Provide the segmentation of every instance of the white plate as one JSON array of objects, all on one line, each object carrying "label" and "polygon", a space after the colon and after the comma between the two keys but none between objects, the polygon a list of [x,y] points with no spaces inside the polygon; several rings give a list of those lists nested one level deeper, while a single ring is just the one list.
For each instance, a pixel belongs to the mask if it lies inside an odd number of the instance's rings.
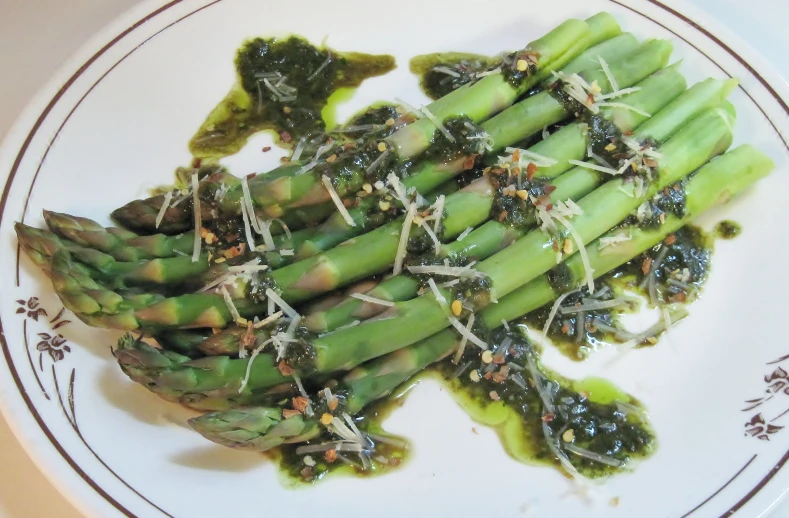
[{"label": "white plate", "polygon": [[[783,325],[789,279],[783,269],[789,247],[782,218],[789,189],[789,90],[758,56],[722,29],[702,28],[689,21],[697,13],[685,6],[670,8],[654,0],[562,0],[539,4],[514,0],[399,1],[396,9],[377,2],[262,2],[255,0],[145,2],[112,25],[66,65],[24,113],[0,150],[0,171],[8,175],[0,202],[1,274],[0,326],[4,337],[0,397],[4,413],[33,458],[75,505],[90,516],[249,516],[317,513],[358,517],[373,511],[381,516],[518,514],[530,508],[532,516],[683,517],[764,515],[789,487],[789,431],[777,427],[788,425],[789,397],[776,384],[789,368],[788,349]],[[571,378],[600,372],[647,403],[660,443],[657,453],[632,473],[611,478],[601,487],[597,505],[567,493],[573,488],[555,469],[524,466],[506,457],[493,431],[471,432],[472,422],[435,384],[421,384],[386,426],[414,440],[413,460],[402,470],[375,479],[334,478],[302,492],[284,489],[278,481],[275,467],[260,457],[219,448],[179,425],[189,414],[132,385],[118,370],[108,351],[117,334],[87,328],[66,314],[44,279],[23,256],[19,268],[12,225],[15,219],[38,225],[42,208],[89,216],[107,223],[107,212],[170,178],[170,172],[190,159],[185,145],[210,108],[223,96],[233,80],[232,56],[245,37],[294,32],[319,42],[326,34],[335,49],[394,53],[401,67],[392,74],[366,82],[342,111],[345,116],[376,100],[400,96],[415,104],[424,101],[405,65],[410,55],[439,50],[463,50],[488,53],[521,46],[570,16],[585,17],[601,9],[613,12],[624,28],[641,36],[670,38],[689,78],[737,76],[744,86],[731,97],[738,109],[737,142],[754,142],[776,160],[779,170],[738,200],[704,219],[709,225],[725,217],[742,223],[744,234],[732,242],[719,242],[704,298],[692,306],[692,316],[656,348],[638,351],[611,365],[611,354],[602,351],[583,364],[574,364],[548,349],[545,362]],[[256,137],[246,151],[227,161],[236,175],[274,165],[276,154],[260,155],[266,137]],[[63,335],[70,350],[59,361],[37,350],[42,333]],[[765,441],[746,433],[746,423],[758,414],[774,426]],[[745,400],[774,397],[751,410]],[[606,504],[614,496],[621,500],[617,508]]]}]

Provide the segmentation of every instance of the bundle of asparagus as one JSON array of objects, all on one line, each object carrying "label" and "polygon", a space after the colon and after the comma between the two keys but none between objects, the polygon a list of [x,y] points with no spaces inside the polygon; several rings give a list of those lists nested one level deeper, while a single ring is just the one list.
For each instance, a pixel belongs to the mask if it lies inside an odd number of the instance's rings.
[{"label": "bundle of asparagus", "polygon": [[[362,469],[371,469],[390,440],[358,429],[354,416],[419,372],[445,358],[455,379],[469,379],[492,395],[511,391],[501,404],[519,408],[526,424],[544,436],[547,455],[573,474],[587,462],[619,467],[649,438],[633,430],[628,448],[612,451],[580,433],[566,440],[571,418],[557,398],[585,402],[598,415],[612,415],[609,406],[592,404],[552,383],[522,329],[507,325],[556,300],[550,319],[567,293],[583,288],[594,294],[596,279],[660,243],[705,210],[734,196],[774,169],[771,160],[747,144],[730,151],[735,112],[726,99],[737,81],[708,79],[688,88],[676,65],[668,66],[671,44],[657,39],[639,43],[604,12],[585,21],[569,20],[520,51],[503,56],[499,65],[416,113],[404,113],[386,134],[363,134],[354,140],[329,140],[310,160],[294,161],[268,173],[241,180],[211,165],[192,172],[189,195],[177,191],[127,204],[112,214],[125,228],[106,228],[85,218],[45,211],[47,230],[16,224],[21,249],[49,276],[64,305],[88,325],[134,332],[121,338],[113,352],[125,374],[165,399],[212,413],[191,420],[192,427],[208,439],[232,447],[261,451],[285,444],[300,444],[297,454],[346,451],[358,454]],[[654,226],[642,226],[629,215],[658,203],[670,188],[684,190],[684,205]],[[155,347],[140,339],[141,333],[157,339]],[[638,430],[638,422],[626,421],[620,427]],[[560,264],[563,282],[554,282]]]}]

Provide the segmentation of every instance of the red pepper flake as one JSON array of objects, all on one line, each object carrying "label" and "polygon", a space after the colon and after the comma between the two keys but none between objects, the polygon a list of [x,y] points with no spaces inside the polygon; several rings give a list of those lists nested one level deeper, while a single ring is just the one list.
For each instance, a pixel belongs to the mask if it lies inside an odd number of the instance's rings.
[{"label": "red pepper flake", "polygon": [[284,131],[279,134],[279,135],[281,139],[284,143],[290,143],[293,139],[292,135],[288,132]]},{"label": "red pepper flake", "polygon": [[650,272],[653,260],[650,256],[643,261],[641,268],[643,274],[646,275]]},{"label": "red pepper flake", "polygon": [[287,156],[284,156],[280,158],[280,162],[283,163],[287,163],[291,161],[291,158]]},{"label": "red pepper flake", "polygon": [[669,234],[664,240],[665,244],[667,245],[671,245],[675,243],[676,242],[676,238],[674,234]]},{"label": "red pepper flake", "polygon": [[670,192],[669,187],[664,187],[663,192],[664,195],[667,196],[671,193]]},{"label": "red pepper flake", "polygon": [[202,159],[198,157],[195,157],[192,161],[192,168],[198,168],[200,167],[202,163]]},{"label": "red pepper flake", "polygon": [[651,158],[644,158],[644,164],[649,167],[652,168],[657,167],[658,164],[657,161]]},{"label": "red pepper flake", "polygon": [[332,449],[325,451],[324,457],[327,462],[332,463],[336,461],[337,459],[337,454],[336,450]]},{"label": "red pepper flake", "polygon": [[266,146],[262,148],[262,152],[268,152],[272,149],[271,146]]},{"label": "red pepper flake", "polygon": [[484,379],[489,380],[492,378],[492,373],[490,372],[486,372],[483,376]]},{"label": "red pepper flake", "polygon": [[500,399],[500,397],[496,391],[491,391],[489,394],[490,398],[495,401],[501,400]]},{"label": "red pepper flake", "polygon": [[554,208],[553,207],[552,203],[548,203],[546,206],[546,210],[549,211],[550,211]]},{"label": "red pepper flake", "polygon": [[297,415],[300,415],[301,413],[300,411],[292,409],[288,409],[286,408],[282,410],[282,414],[284,419],[288,419]]},{"label": "red pepper flake", "polygon": [[594,104],[595,99],[593,94],[589,93],[587,99],[587,104],[590,105]]},{"label": "red pepper flake", "polygon": [[550,194],[556,190],[556,188],[554,185],[550,184],[544,186],[543,191],[546,194]]},{"label": "red pepper flake", "polygon": [[311,467],[304,467],[300,472],[301,476],[305,479],[310,481],[313,477],[313,468]]},{"label": "red pepper flake", "polygon": [[555,417],[555,415],[551,413],[547,413],[542,417],[542,421],[546,423],[549,423],[553,421]]},{"label": "red pepper flake", "polygon": [[557,240],[554,240],[552,243],[552,247],[555,253],[559,251],[559,244]]},{"label": "red pepper flake", "polygon": [[513,154],[512,157],[512,162],[518,162],[520,159],[520,150],[518,149],[516,149]]},{"label": "red pepper flake", "polygon": [[634,132],[633,130],[629,130],[625,132],[622,134],[625,136],[631,136],[635,133]]},{"label": "red pepper flake", "polygon": [[[562,326],[561,331],[564,334],[569,334],[570,328],[568,323],[566,323]],[[556,246],[556,251],[558,251],[558,246]]]},{"label": "red pepper flake", "polygon": [[301,395],[296,397],[292,398],[292,403],[294,408],[299,412],[304,412],[309,404],[309,400]]},{"label": "red pepper flake", "polygon": [[678,184],[674,184],[673,189],[674,191],[679,192],[681,189],[680,185]]},{"label": "red pepper flake", "polygon": [[257,173],[250,173],[246,175],[247,180],[248,179],[252,179],[256,177],[257,175]]},{"label": "red pepper flake", "polygon": [[498,219],[499,222],[503,222],[507,217],[508,215],[508,211],[504,210],[499,214]]},{"label": "red pepper flake", "polygon": [[537,165],[530,161],[526,168],[527,176],[527,180],[532,180],[534,176],[537,171]]},{"label": "red pepper flake", "polygon": [[687,298],[687,296],[685,292],[679,292],[669,297],[669,301],[672,302],[684,302]]},{"label": "red pepper flake", "polygon": [[476,431],[478,430],[474,427],[471,428],[473,434],[479,435],[478,431]]},{"label": "red pepper flake", "polygon": [[283,376],[290,376],[295,373],[295,370],[284,361],[281,361],[278,365],[278,369]]},{"label": "red pepper flake", "polygon": [[473,168],[476,162],[476,158],[478,157],[478,154],[473,154],[465,158],[463,165],[463,170],[469,170]]}]

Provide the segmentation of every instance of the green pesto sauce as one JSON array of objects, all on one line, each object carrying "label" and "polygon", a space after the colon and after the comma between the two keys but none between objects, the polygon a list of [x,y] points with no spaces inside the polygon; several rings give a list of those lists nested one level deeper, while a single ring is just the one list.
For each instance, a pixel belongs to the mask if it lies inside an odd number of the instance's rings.
[{"label": "green pesto sauce", "polygon": [[[582,361],[593,351],[615,344],[628,341],[633,336],[623,329],[621,322],[622,315],[640,310],[642,299],[646,299],[649,304],[667,307],[671,315],[676,315],[672,320],[683,317],[682,309],[697,299],[710,270],[712,240],[698,227],[687,225],[672,235],[676,241],[669,245],[665,241],[602,277],[596,284],[598,291],[592,298],[586,287],[564,299],[562,307],[570,307],[595,301],[603,302],[622,297],[628,301],[627,305],[578,313],[556,314],[548,333],[553,344],[568,358]],[[550,274],[552,284],[559,293],[567,291],[567,273],[560,263]],[[533,312],[525,320],[536,328],[542,329],[551,309],[550,305]],[[662,255],[662,260],[655,270],[652,295],[646,273]],[[660,330],[652,339],[644,340],[640,346],[652,346],[664,331]]]},{"label": "green pesto sauce", "polygon": [[416,56],[410,60],[410,71],[419,77],[420,86],[426,95],[433,100],[438,99],[476,79],[476,74],[495,68],[500,62],[500,57],[490,57],[478,54],[457,52],[441,52]]},{"label": "green pesto sauce", "polygon": [[[522,463],[560,466],[557,456],[548,445],[548,436],[567,457],[574,468],[587,477],[594,478],[611,475],[629,468],[632,461],[650,456],[657,443],[640,403],[609,382],[597,377],[575,381],[563,378],[541,367],[532,346],[519,329],[514,331],[498,330],[490,338],[491,343],[504,344],[493,363],[486,364],[480,359],[480,349],[468,348],[460,362],[460,369],[449,358],[435,364],[405,383],[390,396],[369,407],[353,419],[361,431],[395,440],[397,445],[375,439],[369,469],[362,469],[357,455],[350,453],[344,455],[357,465],[350,465],[338,460],[328,463],[322,453],[311,454],[316,466],[305,466],[303,455],[296,454],[296,444],[283,447],[275,454],[288,485],[311,484],[331,474],[373,476],[385,473],[400,466],[409,456],[408,440],[386,434],[381,424],[393,410],[403,405],[407,392],[423,378],[435,379],[450,391],[456,400],[474,421],[496,429],[504,448],[512,458]],[[610,465],[567,450],[568,442],[618,465]],[[310,442],[319,445],[329,437],[318,437]],[[548,396],[551,406],[547,407],[540,393]],[[539,380],[533,380],[531,372],[535,372]],[[326,409],[316,408],[318,415]]]},{"label": "green pesto sauce", "polygon": [[348,97],[347,89],[358,87],[365,79],[387,73],[395,67],[393,56],[356,53],[342,53],[326,48],[319,48],[298,37],[292,36],[286,39],[258,38],[246,42],[238,52],[235,62],[237,78],[229,93],[210,114],[190,142],[190,150],[196,157],[220,157],[239,152],[249,136],[261,130],[275,130],[283,144],[289,144],[306,135],[323,132],[326,126],[325,111],[331,103]]},{"label": "green pesto sauce", "polygon": [[738,223],[728,220],[723,220],[716,225],[714,230],[716,237],[723,239],[729,240],[739,236],[742,231],[742,227]]}]

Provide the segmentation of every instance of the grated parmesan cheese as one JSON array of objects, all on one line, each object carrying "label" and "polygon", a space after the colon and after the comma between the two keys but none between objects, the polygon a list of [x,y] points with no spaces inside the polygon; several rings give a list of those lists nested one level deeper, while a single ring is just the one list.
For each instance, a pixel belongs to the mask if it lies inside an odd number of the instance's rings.
[{"label": "grated parmesan cheese", "polygon": [[612,236],[606,236],[602,237],[598,240],[599,244],[598,249],[602,249],[623,242],[630,240],[632,237],[624,232],[621,232]]},{"label": "grated parmesan cheese", "polygon": [[407,244],[410,233],[410,229],[416,214],[417,207],[415,203],[410,203],[404,220],[394,264],[393,275],[397,275],[401,273],[403,268],[403,264],[407,254]]},{"label": "grated parmesan cheese", "polygon": [[232,316],[234,321],[238,322],[241,318],[240,314],[235,306],[229,293],[224,285],[220,286],[220,291],[223,297],[225,303]]},{"label": "grated parmesan cheese", "polygon": [[163,219],[166,212],[169,207],[173,197],[173,191],[169,191],[164,195],[164,199],[156,218],[155,224],[155,228],[158,229]]},{"label": "grated parmesan cheese", "polygon": [[[453,363],[458,364],[464,352],[468,339],[466,335],[463,335],[453,358]],[[470,333],[475,320],[475,316],[472,312],[469,316],[466,327],[466,330]]]},{"label": "grated parmesan cheese", "polygon": [[245,203],[241,203],[242,220],[243,220],[246,239],[248,245],[251,250],[256,247],[253,235],[251,229],[249,217]]},{"label": "grated parmesan cheese", "polygon": [[553,216],[569,231],[575,242],[582,260],[586,276],[586,280],[589,291],[589,293],[594,293],[594,271],[591,266],[585,246],[582,238],[568,220],[558,214]]},{"label": "grated parmesan cheese", "polygon": [[193,246],[192,262],[197,262],[200,256],[202,243],[202,239],[200,232],[202,225],[201,216],[202,218],[200,200],[198,194],[198,176],[196,170],[191,177],[191,181],[193,200],[193,208],[195,227],[194,245]]},{"label": "grated parmesan cheese", "polygon": [[457,142],[455,138],[437,118],[430,112],[428,108],[423,106],[421,109],[421,111],[437,128],[451,143]]},{"label": "grated parmesan cheese", "polygon": [[467,227],[461,234],[457,236],[456,241],[461,241],[467,237],[473,230],[473,227]]},{"label": "grated parmesan cheese", "polygon": [[429,286],[441,308],[452,326],[465,338],[484,350],[488,349],[488,345],[460,323],[460,322],[450,311],[445,298],[441,293],[435,282],[431,277],[428,281]]},{"label": "grated parmesan cheese", "polygon": [[261,229],[257,219],[248,183],[248,178],[244,176],[241,181],[243,195],[243,199],[242,203],[246,205],[246,209],[253,229],[259,234],[262,234]]},{"label": "grated parmesan cheese", "polygon": [[355,293],[350,296],[365,302],[366,302],[383,306],[387,306],[390,307],[395,305],[395,303],[390,301],[385,300],[373,297],[360,293]]},{"label": "grated parmesan cheese", "polygon": [[598,55],[598,60],[605,75],[610,84],[611,88],[614,92],[618,92],[619,88],[618,84],[609,67],[606,61],[602,57]]},{"label": "grated parmesan cheese", "polygon": [[265,293],[269,300],[281,308],[289,318],[293,319],[300,318],[300,315],[275,292],[271,288],[267,288]]},{"label": "grated parmesan cheese", "polygon": [[615,169],[590,162],[575,160],[571,159],[567,161],[573,165],[580,167],[597,171],[602,172],[613,175],[619,175],[623,173]]},{"label": "grated parmesan cheese", "polygon": [[356,226],[356,224],[343,204],[342,201],[334,188],[329,177],[325,175],[322,176],[322,181],[330,196],[335,205],[343,218],[349,226],[354,227]]}]

